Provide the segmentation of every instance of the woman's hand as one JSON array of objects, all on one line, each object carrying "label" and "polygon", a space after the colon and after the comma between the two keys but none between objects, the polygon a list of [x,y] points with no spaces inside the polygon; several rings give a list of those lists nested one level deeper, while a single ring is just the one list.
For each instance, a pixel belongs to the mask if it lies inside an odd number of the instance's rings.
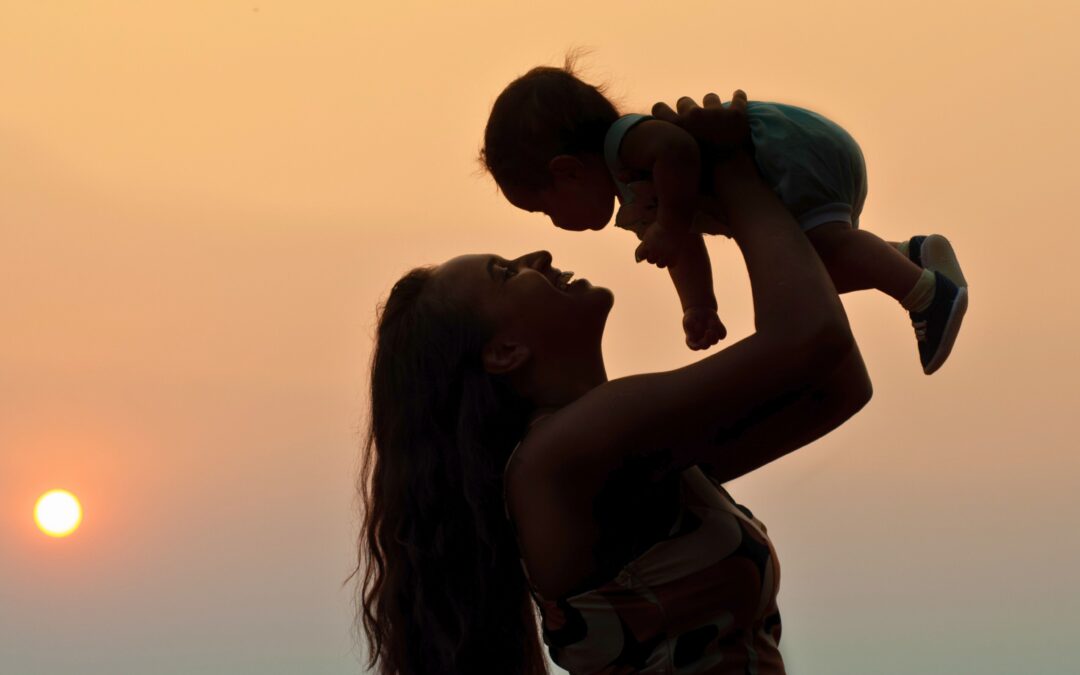
[{"label": "woman's hand", "polygon": [[702,146],[714,152],[729,152],[734,149],[748,147],[750,143],[750,132],[747,113],[747,96],[742,90],[736,90],[732,95],[732,101],[725,107],[716,93],[706,94],[700,107],[692,98],[686,96],[679,98],[676,104],[677,112],[673,110],[664,102],[657,102],[652,109],[652,116],[681,127],[695,137]]},{"label": "woman's hand", "polygon": [[678,126],[694,136],[701,151],[703,175],[711,179],[703,182],[703,192],[716,200],[709,209],[707,200],[701,204],[714,218],[724,221],[730,218],[730,203],[741,198],[747,181],[758,182],[760,178],[754,159],[747,113],[747,97],[741,89],[732,93],[732,101],[726,106],[722,104],[718,95],[711,93],[705,95],[700,106],[691,98],[684,96],[677,100],[678,113],[662,102],[653,105],[653,113],[657,118]]}]

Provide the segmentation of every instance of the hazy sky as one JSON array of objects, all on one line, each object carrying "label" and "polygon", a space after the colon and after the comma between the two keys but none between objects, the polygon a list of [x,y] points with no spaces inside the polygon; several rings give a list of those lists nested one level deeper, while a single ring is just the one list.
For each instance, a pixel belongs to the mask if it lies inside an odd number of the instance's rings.
[{"label": "hazy sky", "polygon": [[[753,99],[789,102],[824,112],[855,135],[867,158],[870,189],[861,225],[890,239],[941,231],[953,240],[971,285],[970,313],[950,362],[933,377],[922,376],[907,315],[880,293],[844,298],[877,391],[868,408],[830,437],[732,484],[733,493],[767,523],[781,559],[784,650],[792,675],[1080,672],[1080,455],[1076,438],[1079,231],[1075,214],[1080,8],[1075,2],[718,2],[419,3],[190,1],[174,3],[0,0],[0,671],[6,674],[359,673],[352,635],[350,572],[357,526],[354,486],[375,306],[406,268],[476,250],[512,255],[547,247],[560,265],[616,291],[605,346],[611,376],[676,367],[696,358],[682,344],[678,306],[665,273],[633,263],[633,237],[621,232],[569,233],[507,205],[474,161],[489,107],[504,84],[536,64],[557,64],[569,47],[590,47],[583,76],[609,85],[623,111],[646,111],[655,100],[744,88]],[[721,312],[735,340],[752,329],[748,285],[733,243],[710,240]],[[87,514],[70,539],[47,539],[33,527],[35,497],[55,486],[80,496]]]}]

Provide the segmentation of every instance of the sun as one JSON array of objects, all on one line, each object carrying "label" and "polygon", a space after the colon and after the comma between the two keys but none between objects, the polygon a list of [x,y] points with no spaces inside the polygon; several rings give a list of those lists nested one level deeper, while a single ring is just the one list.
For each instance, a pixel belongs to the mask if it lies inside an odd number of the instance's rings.
[{"label": "sun", "polygon": [[43,494],[37,501],[34,511],[35,520],[40,530],[47,535],[53,537],[66,537],[77,529],[82,519],[82,508],[76,497],[70,492],[60,489],[54,489]]}]

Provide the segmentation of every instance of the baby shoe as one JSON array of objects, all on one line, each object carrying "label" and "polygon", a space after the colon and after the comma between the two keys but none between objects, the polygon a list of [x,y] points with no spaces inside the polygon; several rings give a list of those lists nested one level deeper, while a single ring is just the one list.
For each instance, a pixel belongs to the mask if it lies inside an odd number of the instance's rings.
[{"label": "baby shoe", "polygon": [[931,304],[923,312],[909,312],[916,335],[921,363],[925,374],[931,374],[941,367],[950,354],[967,308],[968,295],[966,286],[958,286],[941,272],[935,270],[935,293]]},{"label": "baby shoe", "polygon": [[933,234],[928,236],[915,236],[910,239],[907,252],[910,260],[920,267],[940,272],[956,285],[964,287],[968,285],[960,267],[954,251],[949,241],[942,235]]}]

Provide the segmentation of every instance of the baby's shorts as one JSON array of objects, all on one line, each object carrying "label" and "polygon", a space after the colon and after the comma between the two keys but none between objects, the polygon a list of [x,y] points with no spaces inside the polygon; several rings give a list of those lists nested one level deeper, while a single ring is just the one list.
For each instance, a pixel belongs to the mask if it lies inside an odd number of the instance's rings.
[{"label": "baby's shorts", "polygon": [[867,194],[867,178],[864,157],[858,144],[843,128],[817,113],[790,105],[749,101],[747,111],[756,163],[765,180],[778,195],[805,232],[827,222],[842,221],[856,228]]}]

